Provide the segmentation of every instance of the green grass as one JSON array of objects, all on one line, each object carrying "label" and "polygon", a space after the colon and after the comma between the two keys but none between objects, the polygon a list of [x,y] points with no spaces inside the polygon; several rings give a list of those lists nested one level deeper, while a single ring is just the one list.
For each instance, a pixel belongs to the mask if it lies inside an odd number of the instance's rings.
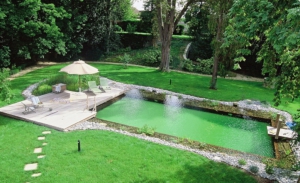
[{"label": "green grass", "polygon": [[[211,99],[226,101],[237,101],[246,99],[255,100],[271,104],[274,107],[272,102],[275,90],[264,88],[263,83],[258,82],[231,80],[222,78],[218,78],[217,85],[218,90],[210,90],[209,85],[211,78],[210,76],[204,76],[177,72],[173,71],[169,73],[164,73],[152,68],[134,66],[130,66],[125,70],[122,65],[91,63],[91,65],[98,68],[101,76],[107,77],[113,80],[126,83],[154,87],[189,95]],[[57,65],[51,66],[31,72],[19,78],[17,78],[11,82],[13,91],[16,96],[11,102],[16,102],[22,100],[21,92],[30,85],[45,79],[58,74],[61,68],[68,64],[59,64]],[[292,114],[296,113],[300,103],[300,98],[291,103],[288,99],[283,99],[282,104],[276,108],[286,111]],[[0,101],[0,106],[8,105],[1,101]],[[170,86],[170,80],[172,80],[172,84]]]},{"label": "green grass", "polygon": [[[257,100],[262,102],[271,104],[274,108],[273,101],[275,90],[264,88],[262,82],[242,81],[225,79],[223,78],[218,78],[217,85],[218,90],[213,90],[209,89],[209,85],[211,78],[210,76],[205,76],[182,73],[173,71],[169,73],[164,73],[152,68],[146,68],[131,66],[126,69],[119,65],[91,64],[100,70],[100,75],[104,76],[116,81],[145,86],[149,86],[158,88],[199,97],[224,101],[236,101],[248,99],[253,100]],[[288,99],[283,99],[282,104],[276,108],[289,112],[294,114],[299,107],[300,99],[296,100],[291,104]],[[170,79],[172,84],[170,86]]]},{"label": "green grass", "polygon": [[[45,141],[39,141],[37,139],[47,128],[16,120],[0,116],[1,146],[1,171],[0,178],[1,182],[109,182],[170,182],[174,183],[178,182],[250,182],[256,182],[252,177],[233,167],[220,163],[216,163],[196,154],[156,144],[150,142],[111,132],[105,131],[90,130],[86,131],[62,132],[51,130],[52,134],[46,135]],[[42,142],[46,142],[49,144],[43,147],[43,153],[46,157],[42,159],[37,159],[37,155],[33,154],[33,149],[37,147],[42,147]],[[23,169],[25,164],[38,162],[38,170],[26,172]],[[40,172],[43,174],[39,177],[33,179],[30,174]],[[81,140],[81,151],[77,152],[77,140]]]},{"label": "green grass", "polygon": [[[43,154],[47,154],[45,159],[38,159],[33,153],[33,149],[41,146],[41,142],[36,139],[46,128],[18,120],[0,116],[0,153],[1,169],[0,178],[1,182],[108,182],[242,182],[256,182],[253,178],[230,166],[214,162],[195,154],[155,144],[141,140],[110,132],[100,131],[81,131],[64,133],[52,130],[52,134],[46,137],[47,146],[43,148]],[[100,75],[121,82],[155,87],[186,94],[212,99],[228,101],[235,101],[245,99],[250,99],[264,101],[272,103],[274,90],[262,88],[263,83],[218,79],[218,90],[208,90],[210,77],[173,72],[163,73],[151,68],[129,66],[127,70],[121,65],[114,65],[91,63],[100,70]],[[30,85],[57,74],[59,70],[67,64],[59,64],[30,72],[12,81],[13,92],[16,96],[11,102],[23,100],[21,92]],[[42,176],[37,178],[30,178],[31,172],[23,172],[24,164],[38,162],[39,166],[37,172],[42,172]],[[290,104],[284,104],[278,107],[292,113],[299,105],[299,99]],[[82,146],[82,151],[77,153],[77,140],[81,140]],[[4,106],[8,104],[1,101],[0,106]],[[172,85],[168,84],[172,78]]]}]

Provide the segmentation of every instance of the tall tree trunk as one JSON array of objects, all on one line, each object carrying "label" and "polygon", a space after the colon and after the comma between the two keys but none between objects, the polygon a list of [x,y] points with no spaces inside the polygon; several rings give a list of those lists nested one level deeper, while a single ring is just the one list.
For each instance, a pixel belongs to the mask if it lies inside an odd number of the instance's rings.
[{"label": "tall tree trunk", "polygon": [[[161,52],[161,63],[159,69],[164,72],[169,72],[170,52],[171,41],[174,27],[175,21],[174,23],[175,15],[175,9],[172,9],[166,13],[166,19],[169,21],[162,21],[162,10],[160,7],[158,10],[158,16],[159,14],[158,20],[160,36],[160,39],[162,43]],[[173,5],[172,3],[173,7],[175,7],[174,3]],[[176,1],[172,2],[175,3],[175,2]]]},{"label": "tall tree trunk", "polygon": [[183,15],[191,4],[195,2],[197,0],[188,0],[176,17],[175,16],[176,4],[177,0],[156,0],[155,3],[156,8],[158,26],[160,37],[160,41],[162,42],[161,55],[161,63],[159,68],[162,72],[163,71],[169,72],[170,52],[171,39],[173,34],[173,30],[177,25]]},{"label": "tall tree trunk", "polygon": [[161,63],[159,68],[160,70],[165,72],[169,72],[169,68],[170,56],[170,44],[171,40],[164,40],[163,42],[162,40],[161,56]]},{"label": "tall tree trunk", "polygon": [[210,89],[215,89],[216,91],[217,87],[216,88],[217,81],[217,77],[218,67],[219,59],[218,55],[215,54],[214,56],[214,60],[213,69],[212,77],[210,85]]},{"label": "tall tree trunk", "polygon": [[112,25],[111,20],[112,22],[111,17],[111,0],[107,0],[107,4],[106,11],[108,19],[107,22],[107,26],[108,32],[106,40],[106,53],[108,54],[110,51],[110,44],[111,28]]},{"label": "tall tree trunk", "polygon": [[217,86],[217,77],[218,67],[220,55],[220,46],[222,45],[218,43],[221,43],[222,36],[221,34],[223,22],[223,12],[221,8],[220,13],[220,14],[218,18],[217,33],[215,41],[214,45],[215,44],[220,45],[215,47],[214,59],[213,70],[212,77],[210,85],[210,89],[217,89],[216,84]]},{"label": "tall tree trunk", "polygon": [[111,27],[112,25],[110,20],[109,23],[110,21],[108,29],[108,33],[106,41],[106,47],[107,45],[106,51],[107,55],[110,51],[110,43],[111,31]]},{"label": "tall tree trunk", "polygon": [[161,51],[161,63],[159,69],[164,72],[169,72],[170,54],[170,48],[171,44],[172,34],[169,33],[172,32],[173,32],[173,25],[175,24],[169,23],[170,24],[166,23],[164,25],[164,29],[162,30],[161,39],[162,44]]}]

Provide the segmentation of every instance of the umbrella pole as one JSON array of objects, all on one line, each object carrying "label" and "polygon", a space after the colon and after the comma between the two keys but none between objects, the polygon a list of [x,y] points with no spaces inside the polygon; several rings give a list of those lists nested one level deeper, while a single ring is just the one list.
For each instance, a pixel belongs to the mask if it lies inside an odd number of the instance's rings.
[{"label": "umbrella pole", "polygon": [[81,86],[80,75],[78,75],[79,81],[79,92],[81,92]]}]

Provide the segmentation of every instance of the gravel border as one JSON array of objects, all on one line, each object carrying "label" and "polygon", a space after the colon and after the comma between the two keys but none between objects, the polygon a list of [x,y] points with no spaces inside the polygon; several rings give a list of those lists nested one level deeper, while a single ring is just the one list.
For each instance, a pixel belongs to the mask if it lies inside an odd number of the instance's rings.
[{"label": "gravel border", "polygon": [[[274,174],[267,174],[265,171],[265,164],[254,160],[245,155],[246,156],[240,157],[232,156],[224,153],[212,152],[208,152],[201,150],[197,149],[193,149],[183,145],[170,142],[160,139],[139,134],[130,133],[126,131],[118,130],[111,128],[99,123],[86,121],[87,122],[80,123],[70,127],[67,129],[68,131],[79,130],[104,130],[111,131],[133,137],[149,141],[155,143],[172,147],[183,150],[186,150],[206,157],[214,161],[218,162],[222,162],[232,166],[240,168],[244,170],[253,174],[249,169],[252,166],[256,166],[260,169],[255,175],[272,180],[276,180],[281,183],[296,183],[298,178],[300,175],[300,171],[292,171],[278,168],[274,168]],[[118,88],[125,90],[136,89],[142,89],[150,91],[154,90],[158,93],[162,93],[174,95],[179,95],[184,98],[196,100],[205,100],[204,98],[200,98],[188,95],[181,94],[160,89],[135,85],[121,83],[114,81],[108,79],[110,86]],[[278,110],[260,103],[259,101],[254,101],[245,100],[237,102],[241,109],[248,109],[270,111],[278,113],[285,117],[286,121],[292,121],[292,118],[290,114],[286,112]],[[26,98],[30,97],[32,92],[40,83],[37,83],[30,86],[21,93]],[[293,150],[297,157],[299,162],[300,156],[300,143],[298,143],[294,146]],[[241,166],[237,161],[243,158],[248,164]],[[232,102],[217,101],[226,105],[232,105]]]}]

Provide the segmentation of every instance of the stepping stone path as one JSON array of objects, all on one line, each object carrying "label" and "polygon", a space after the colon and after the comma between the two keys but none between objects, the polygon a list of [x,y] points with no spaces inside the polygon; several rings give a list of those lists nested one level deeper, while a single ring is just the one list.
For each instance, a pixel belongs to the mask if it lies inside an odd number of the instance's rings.
[{"label": "stepping stone path", "polygon": [[38,140],[45,140],[45,137],[43,135],[42,137],[38,137]]},{"label": "stepping stone path", "polygon": [[[38,163],[29,163],[31,164],[26,164],[24,167],[24,171],[30,171],[37,170],[38,166]],[[40,154],[40,155],[37,156],[38,159],[44,158],[47,155],[43,155],[41,154],[39,153],[42,153],[42,147],[38,147],[34,149],[33,153],[38,154]],[[43,141],[47,138],[44,136],[39,136],[36,140]],[[33,177],[37,177],[41,176],[42,173],[34,173],[30,176]],[[43,131],[42,134],[44,135],[51,134],[51,131]],[[45,142],[43,142],[42,145],[45,146],[48,144]]]},{"label": "stepping stone path", "polygon": [[41,173],[37,173],[30,175],[33,177],[37,177],[41,175]]},{"label": "stepping stone path", "polygon": [[35,152],[37,154],[42,152],[42,148],[35,148],[34,150],[34,154]]},{"label": "stepping stone path", "polygon": [[40,159],[45,157],[47,155],[40,155],[36,158]]},{"label": "stepping stone path", "polygon": [[36,170],[38,166],[38,163],[34,163],[30,164],[26,164],[24,168],[25,172],[26,171]]}]

